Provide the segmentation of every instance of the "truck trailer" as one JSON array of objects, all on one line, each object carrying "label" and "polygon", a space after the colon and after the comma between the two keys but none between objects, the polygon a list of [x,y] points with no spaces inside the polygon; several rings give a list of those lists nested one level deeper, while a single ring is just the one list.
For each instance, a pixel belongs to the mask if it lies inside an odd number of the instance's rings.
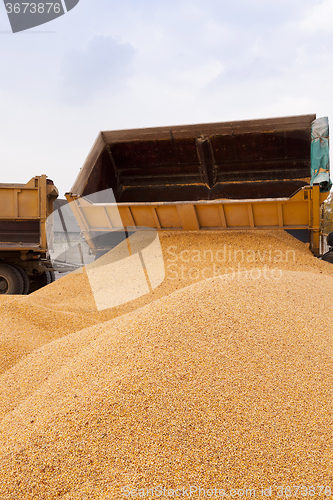
[{"label": "truck trailer", "polygon": [[[66,196],[85,236],[94,253],[110,250],[107,245],[103,249],[103,242],[108,242],[105,234],[126,228],[146,226],[159,230],[180,230],[184,231],[221,230],[221,239],[224,231],[244,229],[283,229],[308,242],[314,255],[320,256],[321,225],[320,208],[330,192],[328,136],[328,118],[316,119],[315,114],[293,117],[184,126],[101,132],[98,137],[70,192]],[[113,190],[114,203],[99,203],[89,202],[89,196],[104,190]],[[114,210],[115,203],[121,218],[121,228]]]},{"label": "truck trailer", "polygon": [[53,211],[53,203],[59,193],[52,180],[48,179],[46,175],[33,177],[27,184],[0,184],[0,294],[26,294],[34,291],[54,280],[54,274],[48,254],[46,227],[46,220]]}]

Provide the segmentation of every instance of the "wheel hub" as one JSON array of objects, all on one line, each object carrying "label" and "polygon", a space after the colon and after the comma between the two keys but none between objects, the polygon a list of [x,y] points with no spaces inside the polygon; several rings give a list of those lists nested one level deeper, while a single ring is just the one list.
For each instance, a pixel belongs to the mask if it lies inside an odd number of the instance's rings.
[{"label": "wheel hub", "polygon": [[6,279],[2,277],[0,277],[0,294],[6,294],[8,290],[8,283]]}]

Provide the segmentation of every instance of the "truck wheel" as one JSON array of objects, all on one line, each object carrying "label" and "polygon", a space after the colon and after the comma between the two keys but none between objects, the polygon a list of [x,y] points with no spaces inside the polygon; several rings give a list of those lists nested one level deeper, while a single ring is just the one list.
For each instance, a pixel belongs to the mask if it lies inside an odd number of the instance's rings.
[{"label": "truck wheel", "polygon": [[23,294],[24,288],[24,282],[20,272],[16,268],[9,264],[5,264],[1,263],[0,266],[0,294],[5,294],[9,295],[16,294]]},{"label": "truck wheel", "polygon": [[328,246],[333,247],[333,231],[329,233],[327,237],[327,242]]},{"label": "truck wheel", "polygon": [[24,286],[22,294],[24,295],[28,294],[30,283],[28,276],[26,272],[23,268],[18,265],[11,264],[12,266],[13,267],[19,271],[21,275],[23,280]]},{"label": "truck wheel", "polygon": [[329,250],[329,251],[325,253],[322,257],[322,261],[323,260],[325,261],[333,264],[333,250]]},{"label": "truck wheel", "polygon": [[46,271],[46,272],[39,274],[36,276],[31,278],[30,283],[29,290],[29,294],[34,292],[43,287],[51,283],[51,282],[55,280],[53,271]]}]

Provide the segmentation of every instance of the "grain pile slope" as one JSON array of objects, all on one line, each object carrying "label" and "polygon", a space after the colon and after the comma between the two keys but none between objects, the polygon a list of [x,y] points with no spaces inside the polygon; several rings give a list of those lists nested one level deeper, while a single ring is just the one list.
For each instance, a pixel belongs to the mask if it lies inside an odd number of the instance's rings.
[{"label": "grain pile slope", "polygon": [[258,497],[261,487],[272,486],[271,498],[277,498],[277,485],[332,486],[332,386],[333,378],[331,318],[333,299],[333,277],[321,274],[284,270],[278,279],[255,279],[249,275],[241,279],[215,278],[175,292],[133,312],[56,340],[35,351],[1,376],[0,458],[1,468],[0,498],[30,500],[57,498],[65,500],[118,499],[125,498],[123,487],[148,488],[161,485],[168,488],[195,486],[205,488],[256,488]]},{"label": "grain pile slope", "polygon": [[164,282],[152,292],[128,303],[102,311],[97,311],[94,299],[86,273],[73,273],[27,297],[0,297],[1,332],[0,337],[0,374],[21,358],[38,347],[57,338],[137,309],[174,291],[204,279],[228,273],[261,268],[303,271],[333,275],[333,266],[315,258],[306,246],[282,231],[236,231],[225,233],[219,231],[182,233],[168,232],[159,233],[165,265],[166,276]]}]

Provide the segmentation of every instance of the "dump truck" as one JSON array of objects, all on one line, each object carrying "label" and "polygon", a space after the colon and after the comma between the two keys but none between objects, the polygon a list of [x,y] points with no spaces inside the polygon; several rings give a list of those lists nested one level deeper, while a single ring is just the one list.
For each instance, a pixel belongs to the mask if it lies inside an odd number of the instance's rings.
[{"label": "dump truck", "polygon": [[[194,125],[100,132],[70,191],[65,195],[90,252],[98,258],[128,236],[137,227],[147,227],[156,230],[197,231],[220,230],[223,239],[223,231],[246,229],[282,229],[307,242],[314,255],[333,262],[333,249],[322,256],[321,205],[328,196],[331,186],[329,171],[328,119],[311,115]],[[1,198],[7,189],[6,200],[13,200],[10,209],[6,201],[0,204],[0,293],[20,293],[18,273],[23,270],[28,275],[30,292],[46,283],[56,266],[47,253],[45,221],[47,214],[52,212],[51,204],[56,196],[56,189],[42,175],[43,189],[38,188],[39,201],[23,207],[28,188],[22,185],[0,186]],[[16,288],[9,284],[8,272],[12,265],[15,277]],[[57,211],[66,234],[66,225],[63,206]],[[94,197],[95,193],[107,193],[106,197]],[[40,183],[35,177],[27,186]],[[34,241],[29,240],[34,223]]]},{"label": "dump truck", "polygon": [[[113,242],[118,242],[113,233],[128,235],[123,229],[143,226],[161,230],[181,230],[185,231],[216,230],[226,231],[244,229],[283,229],[306,242],[315,256],[320,256],[321,232],[320,207],[329,194],[331,183],[329,175],[328,118],[316,119],[316,115],[298,116],[270,119],[195,125],[100,132],[70,192],[65,195],[93,252],[98,256],[110,250]],[[104,190],[113,191],[113,202],[89,202],[89,196]]]},{"label": "dump truck", "polygon": [[48,179],[46,175],[34,176],[27,184],[0,184],[0,294],[26,294],[34,291],[54,280],[54,274],[48,254],[48,249],[46,229],[46,220],[53,211],[53,203],[59,193],[52,180]]}]

